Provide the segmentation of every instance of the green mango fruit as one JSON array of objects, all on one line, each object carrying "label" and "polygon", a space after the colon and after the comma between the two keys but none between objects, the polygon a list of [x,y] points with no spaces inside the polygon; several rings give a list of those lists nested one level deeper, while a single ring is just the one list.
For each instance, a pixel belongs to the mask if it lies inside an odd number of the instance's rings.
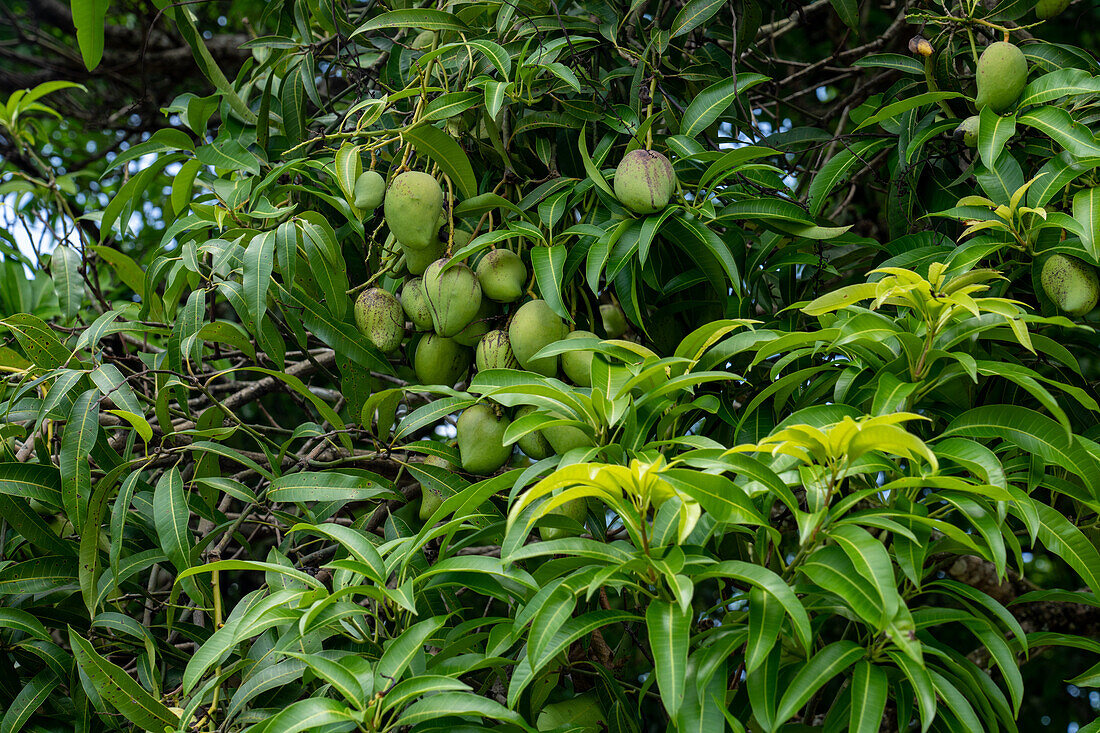
[{"label": "green mango fruit", "polygon": [[[541,431],[534,431],[523,436],[517,442],[520,449],[527,456],[535,460],[542,460],[554,454],[554,450]],[[536,406],[526,405],[518,409],[515,416],[516,420],[537,411]]]},{"label": "green mango fruit", "polygon": [[405,257],[406,268],[410,274],[418,276],[423,275],[427,267],[442,256],[445,250],[445,244],[437,238],[434,242],[422,249],[415,249],[400,245]]},{"label": "green mango fruit", "polygon": [[1036,16],[1041,20],[1046,20],[1055,17],[1065,11],[1070,4],[1070,0],[1038,0],[1035,9]]},{"label": "green mango fruit", "polygon": [[354,312],[355,321],[359,329],[368,340],[384,353],[390,353],[400,346],[404,333],[405,320],[401,304],[395,296],[381,288],[373,288],[361,293],[356,302]]},{"label": "green mango fruit", "polygon": [[513,352],[522,367],[527,370],[551,377],[557,372],[558,356],[533,359],[533,355],[546,346],[564,338],[567,333],[567,326],[550,308],[544,300],[536,299],[523,304],[516,312],[509,326],[508,332]]},{"label": "green mango fruit", "polygon": [[[591,387],[591,368],[593,357],[593,351],[581,349],[565,352],[560,356],[563,373],[576,385],[582,387]],[[585,338],[598,338],[595,334],[588,331],[575,331],[567,334],[566,339]]]},{"label": "green mango fruit", "polygon": [[476,317],[481,306],[482,296],[480,286],[473,271],[463,263],[456,263],[444,270],[449,261],[445,258],[437,260],[427,267],[422,277],[424,292],[428,302],[436,332],[441,336],[452,337],[460,332]]},{"label": "green mango fruit", "polygon": [[503,442],[504,433],[510,423],[509,419],[486,404],[475,404],[463,412],[459,417],[456,425],[458,446],[463,470],[476,475],[488,475],[494,473],[506,463],[513,452],[511,445],[505,446]]},{"label": "green mango fruit", "polygon": [[677,178],[670,162],[664,155],[656,151],[643,149],[636,149],[625,155],[617,167],[614,177],[614,192],[619,201],[628,209],[638,214],[650,214],[661,210],[668,204],[677,185]]},{"label": "green mango fruit", "polygon": [[354,204],[356,208],[373,211],[382,203],[386,189],[384,178],[377,171],[366,171],[359,175],[355,182],[353,191],[354,195]]},{"label": "green mango fruit", "polygon": [[[419,518],[424,521],[428,520],[445,500],[455,493],[451,491],[447,491],[446,487],[427,484],[421,482],[421,501],[419,511]],[[424,465],[433,466],[449,471],[454,471],[455,467],[451,462],[441,456],[429,455],[423,460]]]},{"label": "green mango fruit", "polygon": [[494,301],[502,303],[511,303],[522,297],[528,278],[527,268],[519,256],[507,249],[498,249],[487,252],[477,264],[476,273],[484,295]]},{"label": "green mango fruit", "polygon": [[610,729],[608,716],[604,714],[596,697],[591,694],[585,694],[543,707],[537,718],[537,730],[547,731],[568,726],[575,733],[599,733]]},{"label": "green mango fruit", "polygon": [[1043,289],[1047,296],[1067,315],[1080,316],[1088,313],[1096,306],[1100,290],[1096,269],[1079,259],[1061,254],[1054,254],[1047,259],[1041,268],[1040,281]]},{"label": "green mango fruit", "polygon": [[424,50],[430,48],[436,37],[436,33],[433,31],[426,30],[420,32],[413,40],[409,47],[415,50]]},{"label": "green mango fruit", "polygon": [[573,449],[595,447],[595,441],[579,428],[566,425],[557,425],[544,428],[542,432],[556,454],[563,455]]},{"label": "green mango fruit", "polygon": [[979,119],[979,115],[972,115],[961,122],[955,133],[956,138],[961,137],[963,142],[967,147],[976,148],[978,143]]},{"label": "green mango fruit", "polygon": [[464,378],[470,365],[471,359],[469,349],[461,346],[451,339],[435,334],[427,334],[418,343],[414,357],[414,372],[422,385],[443,385],[452,387]]},{"label": "green mango fruit", "polygon": [[604,330],[608,339],[617,339],[623,335],[628,329],[628,325],[624,314],[621,307],[616,303],[600,305],[600,311],[601,319]]},{"label": "green mango fruit", "polygon": [[1023,91],[1027,83],[1028,67],[1026,59],[1022,51],[1013,44],[1001,41],[989,45],[983,52],[978,61],[976,73],[977,91],[975,102],[976,107],[979,111],[987,106],[994,112],[1000,114],[1012,107]]},{"label": "green mango fruit", "polygon": [[[587,515],[587,501],[584,497],[569,501],[550,511],[548,515],[559,515],[572,520],[583,526]],[[543,542],[572,536],[576,536],[577,532],[566,528],[542,526],[538,529]]]},{"label": "green mango fruit", "polygon": [[484,335],[492,329],[491,318],[497,314],[496,304],[483,297],[477,313],[472,321],[457,334],[453,338],[462,345],[472,347],[478,345]]},{"label": "green mango fruit", "polygon": [[409,171],[396,176],[385,194],[384,213],[386,222],[395,239],[407,248],[424,249],[437,240],[438,229],[437,222],[442,211],[444,199],[442,190],[434,177],[422,172]]},{"label": "green mango fruit", "polygon": [[519,369],[519,364],[512,351],[508,334],[502,330],[494,330],[485,334],[478,343],[475,354],[475,362],[478,372],[496,368],[513,369]]},{"label": "green mango fruit", "polygon": [[432,329],[433,324],[429,305],[423,291],[422,279],[414,278],[406,281],[401,291],[400,297],[401,305],[405,313],[418,331],[428,331]]}]

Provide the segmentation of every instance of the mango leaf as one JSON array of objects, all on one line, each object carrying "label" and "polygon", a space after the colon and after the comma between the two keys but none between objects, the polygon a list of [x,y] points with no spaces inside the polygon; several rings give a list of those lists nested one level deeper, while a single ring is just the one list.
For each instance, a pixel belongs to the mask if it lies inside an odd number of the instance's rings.
[{"label": "mango leaf", "polygon": [[678,12],[672,24],[671,31],[671,38],[675,38],[688,33],[700,27],[713,17],[724,4],[723,0],[690,0]]},{"label": "mango leaf", "polygon": [[729,107],[738,95],[759,84],[766,82],[769,78],[763,75],[754,73],[741,73],[723,81],[718,82],[706,88],[694,98],[685,111],[681,123],[680,134],[688,138],[695,137],[717,120]]},{"label": "mango leaf", "polygon": [[1082,243],[1094,260],[1100,259],[1100,186],[1079,191],[1074,195],[1072,207],[1074,219],[1083,227]]},{"label": "mango leaf", "polygon": [[363,476],[331,472],[299,472],[276,478],[271,484],[266,493],[268,501],[281,502],[361,501],[383,496],[392,497],[392,489],[379,481]]},{"label": "mango leaf", "polygon": [[179,724],[179,717],[136,682],[121,668],[97,653],[91,643],[79,635],[70,626],[68,637],[77,663],[90,680],[101,698],[119,711],[129,721],[144,730],[151,731],[163,730],[165,726],[175,729]]},{"label": "mango leaf", "polygon": [[419,30],[440,31],[452,31],[462,33],[470,32],[470,28],[456,16],[442,10],[419,9],[395,10],[380,14],[358,26],[351,36],[352,37],[378,30],[396,28],[414,28]]},{"label": "mango leaf", "polygon": [[104,50],[105,20],[110,0],[71,0],[71,8],[72,20],[77,32],[77,42],[86,68],[90,71],[95,69],[101,62]]},{"label": "mango leaf", "polygon": [[557,315],[571,322],[572,318],[562,301],[561,287],[564,277],[564,268],[567,255],[567,250],[564,245],[558,244],[548,247],[535,247],[531,249],[531,255],[532,267],[539,290],[547,304]]},{"label": "mango leaf", "polygon": [[995,113],[988,105],[980,112],[978,135],[978,149],[981,160],[987,168],[992,168],[999,157],[1009,139],[1015,134],[1017,117],[1013,114],[1002,116]]},{"label": "mango leaf", "polygon": [[889,685],[886,673],[878,666],[865,661],[857,663],[852,679],[849,727],[850,733],[877,733],[882,722],[886,704]]},{"label": "mango leaf", "polygon": [[838,641],[826,646],[798,670],[788,685],[780,700],[775,719],[777,723],[785,722],[795,715],[822,686],[856,662],[859,658],[868,652],[862,647],[852,641]]},{"label": "mango leaf", "polygon": [[[477,181],[467,154],[453,138],[442,130],[425,124],[408,130],[402,133],[404,139],[412,144],[418,153],[428,156],[452,181],[463,198],[469,198],[478,194]],[[437,11],[419,11],[423,12],[439,12]]]}]

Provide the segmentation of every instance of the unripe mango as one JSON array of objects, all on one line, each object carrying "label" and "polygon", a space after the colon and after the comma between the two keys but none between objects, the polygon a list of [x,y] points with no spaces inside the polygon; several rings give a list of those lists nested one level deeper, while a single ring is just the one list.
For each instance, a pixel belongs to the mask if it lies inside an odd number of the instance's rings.
[{"label": "unripe mango", "polygon": [[[517,442],[521,451],[530,458],[537,460],[542,460],[554,454],[553,448],[540,429],[522,436]],[[516,414],[516,420],[535,412],[537,408],[531,405],[520,407]]]},{"label": "unripe mango", "polygon": [[423,277],[423,288],[430,308],[435,329],[439,335],[451,337],[460,332],[475,318],[481,305],[482,295],[476,276],[472,270],[463,263],[456,263],[444,270],[449,260],[445,258],[434,261],[425,271]]},{"label": "unripe mango", "polygon": [[430,331],[433,325],[429,305],[423,291],[422,279],[414,278],[405,282],[400,295],[401,305],[405,313],[418,331]]},{"label": "unripe mango", "polygon": [[409,47],[415,50],[425,50],[430,48],[435,39],[436,35],[434,31],[425,30],[420,32],[413,40]]},{"label": "unripe mango", "polygon": [[[419,510],[419,516],[421,520],[428,520],[445,500],[454,494],[451,492],[446,492],[446,488],[439,484],[427,484],[421,481],[421,502]],[[455,467],[451,462],[441,456],[429,455],[422,461],[425,465],[438,467],[448,471],[454,471]]]},{"label": "unripe mango", "polygon": [[548,426],[541,431],[556,453],[560,455],[577,448],[589,448],[595,446],[595,441],[579,428],[566,425]]},{"label": "unripe mango", "polygon": [[[582,387],[591,387],[591,368],[593,357],[593,351],[581,349],[561,353],[561,361],[562,369],[568,378],[576,385]],[[596,334],[586,331],[575,331],[567,334],[566,339],[585,338],[598,338]]]},{"label": "unripe mango", "polygon": [[596,733],[612,729],[608,724],[609,717],[603,713],[597,697],[590,692],[559,702],[544,706],[537,719],[537,730],[550,730],[567,725],[576,733]]},{"label": "unripe mango", "polygon": [[437,238],[424,249],[416,249],[400,245],[405,257],[406,267],[410,274],[419,276],[423,274],[428,266],[443,255],[445,248],[445,244]]},{"label": "unripe mango", "polygon": [[599,306],[602,324],[608,338],[611,339],[617,339],[625,333],[628,327],[624,314],[621,308],[618,304],[612,303]]},{"label": "unripe mango", "polygon": [[677,184],[676,175],[669,160],[662,154],[654,150],[636,149],[627,154],[618,165],[614,178],[614,191],[617,198],[625,207],[638,214],[649,214],[663,209],[669,202]]},{"label": "unripe mango", "polygon": [[[585,498],[578,498],[565,503],[548,512],[547,516],[556,515],[566,517],[583,526],[587,515],[587,502]],[[575,536],[577,532],[564,528],[542,526],[538,529],[542,540],[547,541]]]},{"label": "unripe mango", "polygon": [[442,190],[434,177],[422,172],[409,171],[396,176],[385,194],[384,208],[385,220],[395,238],[407,248],[424,249],[437,240],[438,227],[437,222],[442,211],[444,199]]},{"label": "unripe mango", "polygon": [[414,371],[421,384],[453,386],[463,379],[469,367],[471,359],[469,350],[450,339],[434,334],[428,334],[419,341],[414,358]]},{"label": "unripe mango", "polygon": [[405,320],[401,304],[395,296],[381,288],[372,288],[362,293],[356,301],[354,314],[357,326],[368,340],[384,353],[392,352],[400,346],[404,333]]},{"label": "unripe mango", "polygon": [[469,347],[476,347],[484,335],[492,329],[491,320],[497,313],[496,304],[483,297],[478,311],[473,320],[457,334],[453,337],[459,344]]},{"label": "unripe mango", "polygon": [[961,137],[964,144],[968,147],[973,148],[977,147],[979,128],[979,115],[973,115],[963,120],[960,124],[955,133],[956,138]]},{"label": "unripe mango", "polygon": [[546,376],[554,376],[557,370],[558,356],[533,359],[533,355],[544,347],[565,337],[567,330],[565,324],[550,308],[544,300],[536,299],[523,304],[514,315],[508,331],[513,352],[523,368]]},{"label": "unripe mango", "polygon": [[1060,254],[1054,254],[1047,259],[1042,268],[1040,278],[1041,284],[1047,296],[1067,315],[1080,316],[1088,313],[1095,307],[1100,296],[1100,283],[1095,268],[1076,258]]},{"label": "unripe mango", "polygon": [[1038,0],[1035,9],[1035,14],[1039,19],[1044,20],[1052,18],[1064,12],[1069,5],[1070,0]]},{"label": "unripe mango", "polygon": [[477,345],[475,356],[476,367],[479,372],[489,369],[501,368],[510,369],[519,369],[519,364],[512,351],[508,334],[502,330],[493,330],[484,335]]},{"label": "unripe mango", "polygon": [[498,249],[488,252],[478,263],[476,271],[483,294],[492,300],[502,303],[511,303],[522,297],[528,276],[527,268],[519,256],[507,249]]},{"label": "unripe mango", "polygon": [[988,107],[999,114],[1012,107],[1023,91],[1027,83],[1028,67],[1026,59],[1022,51],[1013,44],[1004,41],[991,44],[983,52],[979,58],[976,71],[977,93],[975,104],[978,110]]},{"label": "unripe mango", "polygon": [[463,469],[468,472],[478,475],[488,475],[500,469],[508,460],[512,453],[512,446],[502,444],[505,431],[510,424],[510,420],[502,414],[498,415],[493,408],[485,404],[475,404],[461,413],[456,425],[458,446]]},{"label": "unripe mango", "polygon": [[354,206],[360,209],[374,211],[382,202],[386,190],[384,178],[375,171],[364,171],[356,180],[354,187]]}]

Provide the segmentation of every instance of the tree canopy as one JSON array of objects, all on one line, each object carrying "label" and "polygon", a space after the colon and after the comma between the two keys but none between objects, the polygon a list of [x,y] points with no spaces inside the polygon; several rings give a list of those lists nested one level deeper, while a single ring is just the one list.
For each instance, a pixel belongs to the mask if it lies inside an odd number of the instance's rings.
[{"label": "tree canopy", "polygon": [[0,730],[303,731],[977,731],[1100,731],[1100,362],[1096,359],[1100,260],[1100,59],[1095,52],[1100,8],[1065,0],[686,0],[276,0],[10,0],[0,7],[0,411]]}]

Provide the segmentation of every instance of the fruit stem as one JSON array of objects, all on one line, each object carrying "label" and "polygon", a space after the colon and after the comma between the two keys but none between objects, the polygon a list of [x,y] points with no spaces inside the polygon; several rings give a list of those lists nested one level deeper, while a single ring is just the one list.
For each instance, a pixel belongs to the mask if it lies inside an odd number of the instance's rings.
[{"label": "fruit stem", "polygon": [[[646,118],[649,119],[653,113],[653,98],[656,91],[656,86],[657,80],[655,74],[650,80],[649,95],[648,94],[650,100],[647,106]],[[652,125],[651,123],[646,132],[646,149],[652,149],[653,140]]]},{"label": "fruit stem", "polygon": [[447,259],[451,258],[454,241],[454,217],[453,213],[454,203],[453,188],[451,180],[448,176],[444,174],[444,178],[447,188],[447,198],[446,203],[448,219],[448,237],[447,246],[444,254]]}]

